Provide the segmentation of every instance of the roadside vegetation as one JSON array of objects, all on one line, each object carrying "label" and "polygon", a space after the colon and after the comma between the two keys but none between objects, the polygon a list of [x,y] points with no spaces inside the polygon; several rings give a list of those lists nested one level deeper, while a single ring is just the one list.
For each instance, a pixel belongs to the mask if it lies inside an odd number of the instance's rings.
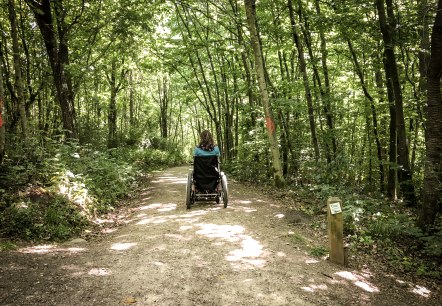
[{"label": "roadside vegetation", "polygon": [[9,240],[0,240],[0,249],[11,248],[11,241],[63,241],[79,234],[87,228],[93,225],[96,219],[118,208],[122,202],[136,191],[142,176],[153,170],[178,165],[184,163],[184,157],[178,149],[170,146],[164,141],[160,146],[134,147],[124,146],[108,150],[102,147],[75,143],[59,143],[46,139],[45,147],[39,142],[26,145],[26,150],[20,149],[21,145],[10,148],[9,153],[2,166],[2,172],[0,176],[0,191],[2,195],[0,202],[0,238]]},{"label": "roadside vegetation", "polygon": [[[327,219],[326,202],[329,197],[339,197],[343,202],[344,226],[344,234],[350,260],[359,264],[368,263],[381,267],[385,270],[408,274],[412,277],[424,277],[435,280],[442,280],[442,221],[439,217],[436,225],[430,232],[423,232],[416,224],[416,209],[408,207],[405,203],[399,201],[393,202],[380,193],[364,190],[345,181],[338,182],[330,181],[327,185],[327,178],[320,174],[319,169],[311,168],[312,174],[308,180],[303,177],[289,181],[285,188],[275,189],[270,182],[271,174],[263,169],[253,169],[253,167],[243,167],[244,163],[229,164],[229,171],[235,174],[235,178],[249,184],[259,183],[263,191],[270,194],[276,199],[286,205],[288,211],[293,210],[308,216],[306,224],[310,230],[318,233],[318,237],[324,237],[315,243],[309,246],[311,255],[323,258],[328,255],[328,241],[323,238],[327,236],[326,225]],[[301,237],[294,235],[295,242],[307,245],[306,240]]]}]

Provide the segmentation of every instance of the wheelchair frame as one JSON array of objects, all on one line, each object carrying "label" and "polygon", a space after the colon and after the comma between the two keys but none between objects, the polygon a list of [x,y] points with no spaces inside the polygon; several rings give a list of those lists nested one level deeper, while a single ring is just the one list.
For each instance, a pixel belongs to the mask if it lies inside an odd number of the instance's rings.
[{"label": "wheelchair frame", "polygon": [[228,196],[227,177],[220,169],[220,163],[217,156],[194,156],[193,171],[189,172],[187,177],[186,194],[186,206],[189,210],[194,202],[205,200],[205,201],[214,200],[219,204],[222,198],[224,208],[226,208],[228,204]]}]

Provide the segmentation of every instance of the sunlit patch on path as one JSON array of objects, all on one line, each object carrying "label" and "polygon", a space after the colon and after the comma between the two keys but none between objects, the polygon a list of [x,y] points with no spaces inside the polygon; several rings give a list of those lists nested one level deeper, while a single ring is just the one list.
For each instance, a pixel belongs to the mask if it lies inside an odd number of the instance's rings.
[{"label": "sunlit patch on path", "polygon": [[138,244],[136,243],[116,243],[112,245],[110,249],[112,250],[121,251],[127,250],[136,246]]},{"label": "sunlit patch on path", "polygon": [[231,242],[239,242],[240,248],[231,251],[225,256],[226,260],[234,264],[235,268],[252,268],[263,267],[267,261],[263,257],[264,254],[262,245],[255,239],[248,235],[244,234],[245,228],[239,225],[228,225],[206,224],[197,224],[201,229],[195,233],[211,238],[219,238]]},{"label": "sunlit patch on path", "polygon": [[92,268],[88,273],[89,275],[98,276],[107,276],[112,274],[110,270],[106,268]]},{"label": "sunlit patch on path", "polygon": [[350,281],[351,282],[358,287],[368,292],[379,292],[378,288],[368,281],[367,276],[365,276],[355,272],[345,271],[339,271],[335,273],[335,274],[346,280]]},{"label": "sunlit patch on path", "polygon": [[17,250],[21,253],[34,254],[39,254],[60,253],[78,253],[86,251],[86,249],[85,248],[77,247],[66,247],[68,248],[59,247],[55,245],[40,245],[38,246],[28,247]]}]

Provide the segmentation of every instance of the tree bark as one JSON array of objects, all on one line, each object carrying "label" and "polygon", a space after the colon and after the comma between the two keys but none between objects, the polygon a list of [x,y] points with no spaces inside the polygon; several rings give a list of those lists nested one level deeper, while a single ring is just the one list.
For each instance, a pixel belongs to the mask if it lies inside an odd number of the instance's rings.
[{"label": "tree bark", "polygon": [[[64,24],[63,9],[63,4],[62,0],[55,1],[45,0],[40,1],[30,0],[25,0],[33,12],[44,41],[52,72],[53,79],[56,92],[56,97],[61,109],[63,127],[67,138],[77,138],[77,133],[75,123],[74,92],[73,94],[71,77],[66,68],[69,64],[68,37],[68,27]],[[54,3],[55,9],[54,8],[55,16],[53,15],[51,3]]]},{"label": "tree bark", "polygon": [[112,61],[110,75],[107,76],[110,87],[110,98],[108,108],[108,148],[113,148],[117,147],[118,143],[117,134],[117,105],[116,101],[118,93],[122,89],[122,85],[128,71],[122,68],[120,74],[120,78],[117,82],[117,68],[115,60]]},{"label": "tree bark", "polygon": [[168,77],[162,76],[161,79],[157,79],[158,91],[158,95],[160,110],[160,133],[162,138],[166,139],[168,136],[168,121],[169,99],[169,84],[167,78]]},{"label": "tree bark", "polygon": [[301,72],[302,74],[306,100],[307,100],[308,112],[309,121],[312,141],[316,161],[319,161],[320,156],[319,147],[316,130],[316,126],[315,122],[314,115],[313,103],[310,89],[308,76],[307,72],[306,63],[304,56],[304,52],[303,47],[298,34],[296,30],[296,25],[293,6],[291,0],[288,0],[288,4],[289,14],[291,26],[291,33],[293,37],[293,40],[297,48]]},{"label": "tree bark", "polygon": [[3,47],[1,41],[0,44],[0,166],[2,163],[5,152],[5,141],[6,137],[5,132],[4,111],[4,96],[3,75]]},{"label": "tree bark", "polygon": [[18,31],[17,21],[15,9],[15,5],[14,0],[8,0],[8,6],[9,18],[11,26],[11,34],[13,49],[13,59],[15,75],[15,85],[16,93],[18,100],[18,109],[20,117],[21,134],[23,139],[27,139],[27,118],[25,104],[24,90],[22,74],[22,69],[20,61],[20,54],[17,31]]},{"label": "tree bark", "polygon": [[419,210],[419,214],[417,223],[420,228],[426,231],[430,229],[435,222],[438,211],[442,200],[441,196],[442,192],[442,102],[441,87],[442,65],[442,1],[439,0],[438,4],[437,13],[434,24],[431,39],[431,56],[427,81],[428,97],[426,111],[426,126],[427,130],[426,137],[426,159],[423,188],[422,204]]},{"label": "tree bark", "polygon": [[398,177],[401,191],[405,201],[408,205],[415,206],[416,202],[415,192],[410,167],[404,117],[403,108],[403,101],[396,60],[394,51],[395,47],[393,30],[395,27],[392,0],[386,0],[388,20],[386,14],[384,4],[384,0],[376,0],[376,4],[379,16],[379,21],[384,43],[385,65],[386,80],[392,88],[393,98],[390,103],[394,102],[395,106],[396,120],[397,157],[398,171]]},{"label": "tree bark", "polygon": [[255,0],[244,0],[248,26],[250,31],[250,37],[255,59],[255,65],[260,92],[266,118],[266,122],[267,134],[269,139],[271,154],[272,152],[272,164],[274,172],[274,182],[276,186],[281,186],[285,183],[284,180],[278,144],[276,136],[276,126],[273,117],[265,75],[261,46],[258,39],[258,34],[256,26],[257,19],[256,18],[256,11]]},{"label": "tree bark", "polygon": [[[313,71],[313,75],[318,85],[320,92],[323,114],[325,116],[327,129],[325,134],[325,138],[327,162],[330,163],[335,158],[337,150],[337,143],[334,128],[334,119],[331,110],[331,93],[330,84],[327,61],[328,51],[324,31],[324,27],[319,27],[320,47],[321,58],[320,61],[322,68],[323,77],[324,83],[320,76],[319,69],[316,64],[316,58],[313,51],[311,35],[310,34],[308,19],[303,10],[300,3],[299,15],[304,21],[305,25],[303,31],[306,44],[310,58],[312,59],[311,64]],[[317,15],[320,16],[321,12],[318,0],[315,0],[315,10]],[[332,150],[330,153],[330,146]]]},{"label": "tree bark", "polygon": [[[242,66],[244,70],[242,74],[245,80],[250,116],[246,123],[247,129],[248,131],[253,130],[256,126],[256,116],[255,103],[253,93],[253,82],[250,70],[249,63],[247,56],[246,51],[243,35],[243,31],[240,19],[241,17],[239,13],[238,2],[233,0],[229,0],[232,10],[235,16],[236,36],[238,45],[242,47],[240,52],[241,58]],[[247,132],[245,135],[246,139],[250,138]]]},{"label": "tree bark", "polygon": [[[351,40],[347,37],[347,43],[355,66],[356,74],[358,75],[361,86],[365,97],[371,103],[365,107],[371,111],[372,119],[372,127],[376,145],[379,169],[380,191],[384,193],[384,170],[382,156],[382,148],[379,136],[378,130],[377,115],[373,97],[371,95],[368,90],[365,80],[363,72],[359,64],[359,61],[356,53],[353,47]],[[370,125],[368,122],[367,124],[368,128]],[[368,111],[366,115],[368,117]]]}]

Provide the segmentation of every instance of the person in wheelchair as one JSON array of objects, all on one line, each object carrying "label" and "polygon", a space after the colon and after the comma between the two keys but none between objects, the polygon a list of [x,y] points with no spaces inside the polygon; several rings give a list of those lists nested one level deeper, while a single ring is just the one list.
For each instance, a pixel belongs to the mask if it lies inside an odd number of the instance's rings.
[{"label": "person in wheelchair", "polygon": [[205,130],[200,133],[200,141],[198,145],[194,148],[194,156],[210,156],[215,155],[219,157],[221,156],[221,153],[218,146],[214,143],[212,135],[209,130]]},{"label": "person in wheelchair", "polygon": [[227,207],[227,180],[224,173],[220,171],[219,162],[219,158],[221,154],[219,147],[214,143],[212,135],[208,130],[205,130],[200,133],[200,142],[194,149],[194,156],[193,171],[188,176],[186,204],[188,209],[196,200],[203,199],[214,198],[218,204],[222,198],[224,204],[224,208]]}]

